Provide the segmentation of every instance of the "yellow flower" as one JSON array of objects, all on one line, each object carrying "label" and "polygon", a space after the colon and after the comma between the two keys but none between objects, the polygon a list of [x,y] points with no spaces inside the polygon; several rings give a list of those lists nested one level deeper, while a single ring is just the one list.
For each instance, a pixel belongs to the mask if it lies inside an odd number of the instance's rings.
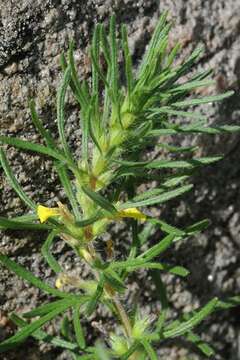
[{"label": "yellow flower", "polygon": [[55,285],[57,289],[61,289],[64,285],[64,283],[63,283],[61,278],[59,276],[56,280]]},{"label": "yellow flower", "polygon": [[134,219],[146,221],[147,217],[147,216],[136,208],[127,208],[129,209],[125,209],[118,212],[119,216],[122,217],[134,218]]},{"label": "yellow flower", "polygon": [[50,217],[56,216],[61,214],[60,213],[59,208],[50,208],[40,205],[38,205],[37,210],[37,214],[39,218],[41,223],[44,223]]},{"label": "yellow flower", "polygon": [[74,278],[64,273],[60,273],[57,278],[55,282],[55,287],[59,289],[63,288],[66,285],[72,285],[73,280]]}]

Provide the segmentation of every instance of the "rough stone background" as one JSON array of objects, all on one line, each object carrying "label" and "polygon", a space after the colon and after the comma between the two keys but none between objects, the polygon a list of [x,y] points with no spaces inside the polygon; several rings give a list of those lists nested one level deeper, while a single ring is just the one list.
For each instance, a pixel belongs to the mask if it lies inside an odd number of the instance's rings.
[{"label": "rough stone background", "polygon": [[[205,45],[205,54],[200,63],[201,68],[211,67],[217,83],[216,89],[207,89],[206,93],[230,89],[236,89],[236,94],[222,105],[207,107],[210,121],[219,124],[224,122],[240,124],[240,100],[239,91],[240,69],[240,0],[138,0],[34,0],[0,0],[0,125],[1,133],[18,136],[38,142],[42,141],[33,128],[27,108],[27,97],[35,97],[42,118],[48,128],[56,132],[56,110],[55,103],[56,88],[60,80],[59,56],[62,51],[67,49],[69,39],[75,38],[77,46],[76,57],[82,77],[89,75],[89,68],[86,58],[87,47],[95,21],[108,21],[110,14],[115,11],[118,20],[127,23],[131,41],[131,49],[137,64],[149,39],[160,13],[167,8],[173,23],[171,41],[179,40],[186,53],[199,43]],[[175,252],[171,251],[168,256],[177,262],[187,266],[192,272],[190,278],[180,283],[176,277],[165,276],[175,313],[185,311],[204,303],[214,296],[225,296],[240,293],[240,281],[239,257],[240,249],[240,201],[239,186],[240,172],[239,153],[240,147],[238,135],[219,137],[203,137],[190,140],[200,145],[202,154],[225,153],[225,158],[221,163],[203,170],[194,178],[195,190],[181,200],[174,202],[163,211],[166,219],[182,226],[208,216],[212,223],[208,231],[197,238],[178,247]],[[52,203],[55,199],[63,196],[56,177],[51,170],[51,163],[40,157],[22,153],[11,148],[7,155],[22,186],[35,201]],[[217,351],[217,360],[240,360],[240,317],[239,308],[222,314],[218,313],[198,329],[203,337],[211,342]],[[0,277],[0,335],[2,339],[13,331],[7,320],[7,313],[14,310],[22,311],[42,302],[46,297],[1,268]],[[40,277],[54,281],[51,272],[46,270],[40,255],[41,235],[5,232],[0,234],[0,250],[14,257]],[[67,355],[58,350],[40,345],[31,340],[27,344],[1,357],[1,359],[22,359],[68,359]],[[0,168],[0,216],[10,216],[22,214],[26,209],[7,183]],[[162,359],[176,360],[205,359],[202,355],[194,354],[191,349],[183,350],[185,343],[178,342],[159,349]],[[149,282],[145,281],[146,287],[142,290],[142,273],[130,289],[140,293],[139,298],[145,312],[156,311],[157,307],[156,298]],[[72,145],[77,151],[80,141],[75,109],[73,107],[68,120],[68,133]],[[70,251],[63,246],[56,249],[60,262],[65,262],[70,270],[74,259]],[[88,327],[89,332],[95,331],[97,336],[101,335],[100,316]]]}]

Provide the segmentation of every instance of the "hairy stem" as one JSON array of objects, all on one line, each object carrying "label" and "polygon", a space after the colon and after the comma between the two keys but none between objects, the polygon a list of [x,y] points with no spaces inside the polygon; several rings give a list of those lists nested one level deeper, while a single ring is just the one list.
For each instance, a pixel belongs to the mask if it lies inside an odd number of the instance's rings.
[{"label": "hairy stem", "polygon": [[[130,322],[130,320],[123,306],[120,301],[115,294],[115,292],[107,283],[104,287],[104,289],[106,293],[111,299],[115,307],[119,317],[124,329],[126,337],[130,339],[132,338],[132,326]],[[99,273],[92,268],[91,265],[91,261],[93,261],[96,256],[96,253],[94,248],[91,243],[88,246],[89,253],[88,251],[82,253],[82,256],[84,253],[84,258],[85,260],[90,266],[97,280],[99,280]],[[133,360],[137,360],[137,354],[133,353],[130,359]]]},{"label": "hairy stem", "polygon": [[[132,327],[128,316],[124,308],[119,300],[115,295],[113,298],[112,296],[112,300],[117,310],[121,321],[125,331],[126,336],[131,339],[132,335]],[[138,355],[135,351],[128,360],[137,360],[138,356]]]},{"label": "hairy stem", "polygon": [[112,299],[113,302],[117,310],[121,321],[125,331],[126,335],[126,336],[130,338],[132,335],[132,327],[128,316],[126,312],[118,298],[115,295]]}]

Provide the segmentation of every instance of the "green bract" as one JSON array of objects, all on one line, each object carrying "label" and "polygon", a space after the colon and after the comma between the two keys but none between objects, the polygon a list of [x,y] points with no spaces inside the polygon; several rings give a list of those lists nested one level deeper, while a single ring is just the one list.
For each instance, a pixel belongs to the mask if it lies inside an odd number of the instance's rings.
[{"label": "green bract", "polygon": [[[208,71],[192,72],[193,68],[203,51],[198,47],[181,65],[173,65],[180,47],[178,43],[169,51],[168,38],[170,27],[165,12],[160,19],[138,69],[133,68],[133,62],[128,43],[127,29],[123,24],[117,33],[115,16],[111,18],[108,34],[102,24],[96,25],[89,54],[92,66],[91,81],[80,81],[74,59],[73,44],[70,44],[69,51],[61,56],[61,64],[64,74],[57,94],[57,121],[59,136],[58,141],[45,129],[37,114],[33,99],[29,103],[33,123],[44,139],[46,145],[41,145],[13,137],[0,136],[0,158],[2,167],[9,182],[31,212],[23,216],[10,219],[0,217],[0,229],[47,231],[48,235],[42,247],[42,255],[56,275],[56,287],[50,286],[4,255],[0,254],[1,263],[26,281],[53,297],[49,302],[21,316],[12,313],[11,319],[19,328],[18,333],[0,343],[0,351],[6,351],[18,345],[29,336],[69,351],[73,359],[106,360],[110,359],[153,360],[159,359],[156,351],[166,339],[182,336],[197,347],[205,356],[211,356],[215,351],[200,339],[194,330],[208,315],[217,310],[231,307],[240,303],[238,296],[222,301],[215,298],[198,310],[183,315],[173,321],[167,320],[170,309],[166,292],[160,276],[162,270],[185,278],[190,272],[184,267],[159,261],[159,256],[175,242],[197,234],[208,226],[208,220],[204,219],[184,229],[146,215],[139,208],[151,205],[158,205],[180,196],[192,189],[189,179],[195,169],[219,161],[222,156],[195,157],[196,146],[178,147],[171,144],[168,135],[186,135],[200,133],[215,134],[239,131],[240,127],[226,125],[209,128],[205,116],[193,110],[196,105],[220,101],[232,95],[232,91],[213,96],[194,98],[192,91],[200,87],[212,84]],[[66,195],[70,208],[60,202],[53,210],[34,203],[23,190],[16,179],[7,160],[3,145],[8,145],[50,157]],[[157,291],[162,308],[157,319],[151,321],[137,309],[135,315],[129,317],[120,300],[127,290],[126,279],[130,273],[139,269],[149,270]],[[129,223],[133,239],[127,257],[119,261],[114,260],[114,240],[107,242],[105,257],[100,255],[95,247],[98,238],[107,231],[107,226],[113,221],[121,221],[126,217],[132,218]],[[51,252],[52,244],[57,238],[65,241],[90,267],[93,277],[86,280],[73,277],[58,263]],[[88,343],[81,321],[94,313],[100,303],[108,308],[116,318],[117,325],[110,333],[95,344]],[[73,93],[78,107],[82,134],[81,141],[81,158],[77,159],[68,144],[65,129],[65,98],[69,89]],[[40,328],[60,314],[63,318],[60,336],[50,336]],[[143,152],[148,144],[156,144],[168,154],[165,158],[144,160]],[[154,245],[147,244],[149,237],[156,228],[162,229],[163,237]],[[157,187],[137,194],[137,187],[157,179]],[[71,308],[72,319],[63,315]],[[64,285],[70,285],[72,290],[63,291]],[[175,153],[174,161],[169,155]],[[37,217],[41,213],[40,224]]]}]

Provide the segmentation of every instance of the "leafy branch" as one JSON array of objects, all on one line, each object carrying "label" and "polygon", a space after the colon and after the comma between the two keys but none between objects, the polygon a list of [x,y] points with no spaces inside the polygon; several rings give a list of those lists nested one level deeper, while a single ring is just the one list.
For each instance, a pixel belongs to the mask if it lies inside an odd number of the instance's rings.
[{"label": "leafy branch", "polygon": [[[164,284],[161,279],[161,271],[187,278],[189,270],[177,264],[168,264],[159,260],[163,253],[175,243],[196,235],[210,224],[206,218],[185,228],[179,228],[160,219],[154,218],[144,212],[145,207],[164,203],[181,196],[194,188],[189,182],[190,177],[199,167],[210,165],[222,159],[221,155],[198,158],[195,154],[198,148],[194,146],[174,146],[168,135],[213,134],[239,132],[240,127],[235,125],[209,126],[206,117],[194,110],[197,105],[221,101],[231,96],[232,92],[197,98],[193,97],[193,91],[214,83],[209,77],[211,71],[192,72],[203,50],[198,48],[178,66],[174,63],[180,48],[178,43],[169,51],[168,38],[171,27],[164,12],[161,16],[142,61],[136,71],[129,47],[126,25],[122,25],[118,32],[115,15],[111,17],[109,31],[100,23],[95,28],[89,54],[92,68],[91,81],[80,80],[74,58],[74,46],[72,41],[68,53],[61,56],[63,75],[57,97],[57,109],[58,141],[46,130],[36,111],[34,101],[30,100],[29,105],[33,123],[45,141],[45,145],[40,145],[18,138],[0,135],[0,162],[7,179],[20,198],[29,208],[31,212],[23,216],[10,219],[0,217],[0,229],[46,231],[48,235],[42,247],[42,254],[48,266],[52,269],[56,277],[55,287],[41,280],[5,255],[0,254],[0,263],[23,279],[52,297],[49,302],[20,316],[13,313],[10,318],[19,328],[17,333],[0,344],[0,352],[14,348],[29,336],[68,350],[74,360],[107,360],[111,359],[154,360],[158,358],[157,349],[167,339],[182,336],[209,357],[214,354],[214,350],[195,333],[195,328],[214,311],[230,308],[240,303],[238,295],[224,301],[214,298],[201,308],[174,320],[168,320],[171,310]],[[11,168],[4,149],[8,145],[50,158],[64,190],[70,206],[58,202],[53,209],[33,202],[20,185]],[[162,310],[154,324],[137,309],[134,316],[128,314],[122,301],[126,295],[128,284],[126,280],[129,274],[140,269],[148,271],[156,288]],[[129,222],[132,239],[126,258],[115,260],[115,241],[108,240],[104,257],[98,250],[97,241],[108,229],[109,224],[131,218]],[[83,323],[98,310],[99,305],[104,306],[116,317],[115,333],[108,334],[95,344],[88,344]],[[69,146],[65,128],[66,118],[65,109],[66,95],[71,89],[78,107],[82,134],[81,157],[77,158]],[[64,267],[60,265],[52,252],[52,245],[55,240],[66,242],[89,268],[91,273],[86,280],[70,275]],[[62,317],[62,336],[51,336],[40,328],[58,316]],[[144,151],[148,144],[154,144],[168,152],[168,157],[144,160]],[[155,229],[160,229],[162,236],[153,247],[148,240]],[[157,179],[157,185],[144,192],[138,192],[138,185],[151,183]],[[140,222],[145,226],[140,231]],[[68,310],[70,317],[64,315]]]}]

